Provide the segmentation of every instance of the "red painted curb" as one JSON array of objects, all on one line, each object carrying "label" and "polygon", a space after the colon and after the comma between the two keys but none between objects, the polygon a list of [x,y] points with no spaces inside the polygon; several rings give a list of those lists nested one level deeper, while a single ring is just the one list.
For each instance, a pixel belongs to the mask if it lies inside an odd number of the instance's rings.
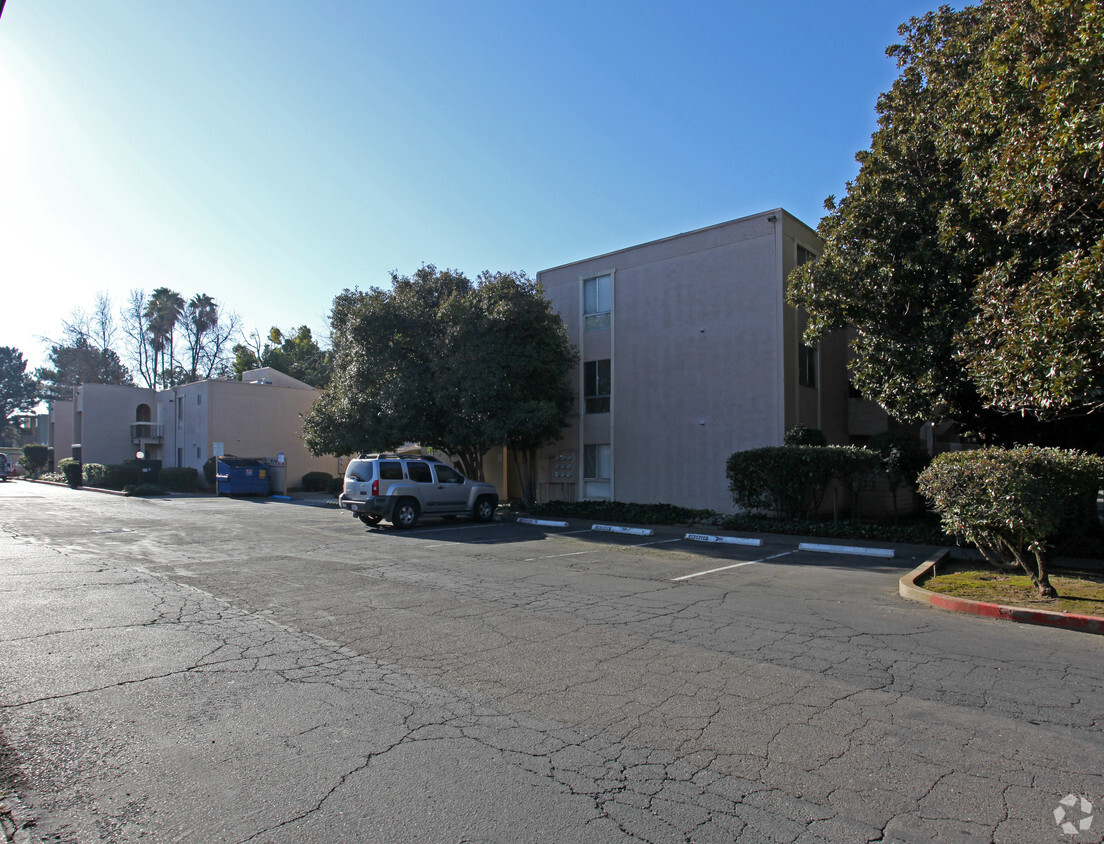
[{"label": "red painted curb", "polygon": [[933,592],[917,584],[917,580],[926,576],[933,567],[949,553],[949,549],[944,549],[901,578],[899,584],[899,592],[903,597],[929,604],[938,608],[956,612],[975,614],[984,617],[1052,627],[1099,635],[1104,635],[1104,618],[1099,617],[1043,610],[1033,610],[978,601]]}]

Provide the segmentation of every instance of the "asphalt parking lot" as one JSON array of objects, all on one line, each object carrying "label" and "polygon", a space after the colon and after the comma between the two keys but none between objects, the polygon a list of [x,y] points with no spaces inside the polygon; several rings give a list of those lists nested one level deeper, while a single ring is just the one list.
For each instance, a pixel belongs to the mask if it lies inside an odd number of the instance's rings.
[{"label": "asphalt parking lot", "polygon": [[943,613],[897,598],[897,581],[928,549],[902,549],[891,559],[799,551],[791,538],[767,536],[759,547],[696,543],[672,528],[647,536],[523,524],[426,521],[411,531],[369,527],[331,508],[266,500],[195,498],[136,500],[22,483],[0,489],[0,666],[0,731],[14,761],[13,786],[44,841],[138,841],[1100,841],[1100,820],[1073,838],[1055,820],[1059,806],[1071,819],[1083,804],[1059,802],[1071,794],[1104,808],[1104,649],[1101,638]]}]

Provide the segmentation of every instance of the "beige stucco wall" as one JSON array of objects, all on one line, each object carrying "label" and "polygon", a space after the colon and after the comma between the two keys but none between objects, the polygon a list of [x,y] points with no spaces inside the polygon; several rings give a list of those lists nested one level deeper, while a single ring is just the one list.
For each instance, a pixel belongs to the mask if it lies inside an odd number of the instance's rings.
[{"label": "beige stucco wall", "polygon": [[[581,496],[584,447],[590,443],[610,443],[613,469],[611,498],[642,503],[666,502],[727,512],[733,509],[724,474],[725,461],[734,451],[781,443],[785,429],[799,420],[826,430],[834,442],[846,442],[847,385],[842,347],[822,352],[818,390],[797,386],[798,315],[783,302],[785,275],[794,265],[796,242],[818,254],[821,246],[814,231],[782,210],[775,210],[540,272],[538,278],[580,352],[582,362],[610,358],[613,381],[610,414],[585,414],[580,398],[575,421],[559,443],[544,452],[543,497]],[[583,331],[581,281],[607,273],[613,276],[612,327],[607,331]],[[573,486],[556,477],[553,457],[568,454],[574,464]],[[582,366],[577,374],[578,395],[583,395]]]},{"label": "beige stucco wall", "polygon": [[300,486],[303,474],[312,471],[325,471],[338,476],[343,470],[344,462],[334,457],[312,457],[301,440],[302,416],[319,396],[316,389],[278,371],[266,368],[243,373],[243,381],[203,381],[164,391],[158,396],[161,419],[165,426],[163,461],[166,466],[183,465],[201,471],[206,460],[215,453],[215,443],[222,443],[223,454],[273,460],[283,452],[286,462],[286,486]]},{"label": "beige stucco wall", "polygon": [[[77,388],[73,405],[72,442],[81,444],[81,462],[108,464],[119,463],[135,457],[137,446],[132,442],[130,426],[136,421],[139,407],[144,405],[150,408],[151,418],[155,418],[157,399],[155,390],[131,386],[90,384]],[[63,448],[55,445],[55,456],[57,460],[70,456]]]},{"label": "beige stucco wall", "polygon": [[57,461],[72,456],[74,413],[74,404],[72,400],[50,402],[48,416],[48,444],[52,450],[53,465],[49,468],[56,468]]},{"label": "beige stucco wall", "polygon": [[[68,416],[70,420],[68,433],[60,423],[53,426],[57,458],[70,456],[72,442],[81,442],[83,462],[118,463],[134,457],[139,446],[131,441],[131,424],[135,422],[138,405],[145,404],[151,408],[150,422],[162,425],[163,441],[145,445],[146,458],[161,460],[164,467],[183,466],[202,472],[203,463],[214,453],[214,443],[223,443],[225,453],[244,457],[275,458],[281,453],[285,454],[287,487],[298,486],[307,471],[325,471],[338,476],[343,470],[344,462],[334,457],[311,457],[301,441],[302,416],[317,397],[319,391],[280,372],[266,368],[245,373],[245,381],[204,381],[159,391],[143,388],[94,384],[79,388]],[[65,414],[59,403],[58,416]]]}]

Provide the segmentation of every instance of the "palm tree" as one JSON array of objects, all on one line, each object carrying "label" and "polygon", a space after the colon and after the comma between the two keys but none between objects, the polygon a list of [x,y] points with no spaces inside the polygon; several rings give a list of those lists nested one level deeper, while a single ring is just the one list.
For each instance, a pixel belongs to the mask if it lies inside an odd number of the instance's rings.
[{"label": "palm tree", "polygon": [[193,381],[198,380],[199,364],[204,352],[206,335],[218,325],[218,308],[214,299],[206,294],[197,294],[188,302],[185,314],[187,337],[189,346],[190,360],[189,380]]},{"label": "palm tree", "polygon": [[[144,316],[146,320],[151,349],[153,349],[155,381],[159,374],[163,386],[168,386],[171,372],[175,367],[173,333],[176,325],[183,313],[185,303],[180,294],[165,287],[161,287],[154,290],[147,304]],[[156,364],[160,357],[160,367]],[[169,362],[166,367],[166,354]]]}]

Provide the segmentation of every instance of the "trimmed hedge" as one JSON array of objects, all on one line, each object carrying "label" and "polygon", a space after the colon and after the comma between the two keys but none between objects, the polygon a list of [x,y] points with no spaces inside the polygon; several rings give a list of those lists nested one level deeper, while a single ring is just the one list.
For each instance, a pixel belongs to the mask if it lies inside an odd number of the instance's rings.
[{"label": "trimmed hedge", "polygon": [[796,425],[787,430],[784,436],[784,446],[816,446],[823,447],[828,445],[826,436],[821,429],[800,425]]},{"label": "trimmed hedge", "polygon": [[726,474],[735,505],[748,513],[771,512],[785,519],[806,519],[815,515],[832,480],[837,479],[852,492],[854,501],[879,469],[880,461],[877,453],[854,446],[783,446],[758,448],[734,453],[726,462]]},{"label": "trimmed hedge", "polygon": [[1082,452],[1028,446],[1011,449],[991,448],[940,454],[919,477],[919,490],[940,514],[944,530],[972,542],[989,562],[997,568],[1020,567],[1030,575],[1041,596],[1055,596],[1047,571],[1049,553],[1061,533],[1080,530],[1099,533],[1100,527],[1095,511],[1096,496],[1101,487],[1102,459]]},{"label": "trimmed hedge", "polygon": [[23,446],[21,462],[25,472],[32,478],[36,477],[47,467],[49,460],[49,450],[48,446],[39,444],[31,444]]},{"label": "trimmed hedge", "polygon": [[108,468],[106,465],[97,463],[86,463],[83,467],[83,474],[82,476],[84,485],[100,488],[105,488],[105,480]]},{"label": "trimmed hedge", "polygon": [[64,476],[69,486],[73,488],[79,488],[82,484],[82,468],[80,462],[73,458],[64,458],[58,463],[58,468]]},{"label": "trimmed hedge", "polygon": [[108,489],[123,490],[127,487],[142,484],[144,480],[141,468],[138,464],[130,463],[122,463],[120,464],[109,464],[106,468],[103,479],[103,486]]},{"label": "trimmed hedge", "polygon": [[325,492],[329,491],[334,479],[333,475],[327,472],[321,471],[313,471],[304,474],[301,485],[304,492]]},{"label": "trimmed hedge", "polygon": [[189,493],[197,491],[199,473],[195,468],[185,467],[167,467],[160,470],[159,485],[170,491]]}]

